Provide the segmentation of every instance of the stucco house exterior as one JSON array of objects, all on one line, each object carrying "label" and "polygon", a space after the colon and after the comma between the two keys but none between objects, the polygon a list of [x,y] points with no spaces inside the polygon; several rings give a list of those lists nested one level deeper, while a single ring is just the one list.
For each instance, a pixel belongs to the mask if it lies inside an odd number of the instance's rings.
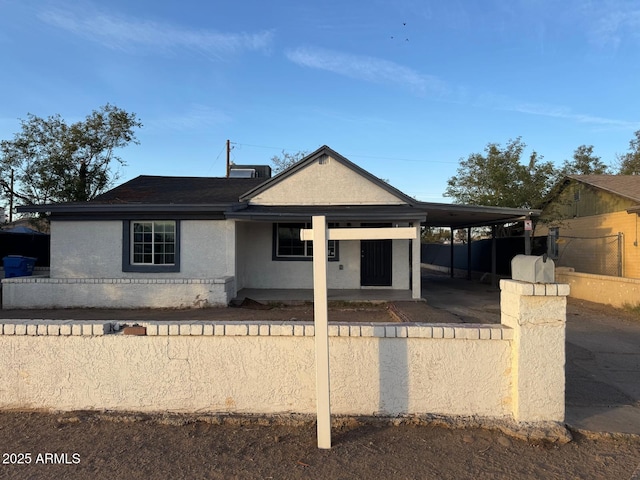
[{"label": "stucco house exterior", "polygon": [[549,254],[557,259],[560,266],[569,266],[579,272],[608,275],[640,279],[640,247],[638,243],[640,206],[640,176],[632,175],[570,175],[561,180],[543,210],[536,231],[536,235],[549,235]]},{"label": "stucco house exterior", "polygon": [[139,176],[86,203],[72,203],[22,207],[21,212],[49,212],[51,227],[51,259],[49,276],[17,278],[3,281],[3,308],[108,307],[198,307],[227,304],[243,289],[309,289],[313,287],[312,263],[313,243],[300,240],[300,229],[309,227],[313,215],[325,215],[330,228],[351,227],[414,227],[417,240],[328,241],[328,289],[382,289],[405,290],[410,298],[420,298],[420,226],[427,216],[420,203],[362,169],[328,147],[323,146],[289,169],[271,178],[220,178]]},{"label": "stucco house exterior", "polygon": [[[227,305],[242,292],[260,290],[313,289],[313,242],[301,238],[300,230],[309,228],[314,217],[323,215],[335,239],[328,241],[327,287],[347,298],[353,290],[377,290],[376,295],[417,299],[421,298],[420,255],[421,225],[461,228],[523,221],[533,213],[520,209],[419,202],[363,169],[325,145],[273,178],[267,166],[244,165],[238,177],[191,177],[139,176],[87,202],[21,206],[18,212],[45,213],[49,215],[51,238],[49,275],[2,279],[2,308],[141,308],[188,308]],[[351,230],[362,228],[363,236]],[[257,175],[244,177],[252,169]]]}]

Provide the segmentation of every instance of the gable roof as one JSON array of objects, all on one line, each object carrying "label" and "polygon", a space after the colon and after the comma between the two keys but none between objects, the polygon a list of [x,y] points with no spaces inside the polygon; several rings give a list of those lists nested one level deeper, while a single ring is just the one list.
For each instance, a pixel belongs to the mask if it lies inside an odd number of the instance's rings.
[{"label": "gable roof", "polygon": [[412,205],[416,204],[416,200],[358,166],[341,155],[329,147],[324,145],[291,166],[260,185],[250,190],[240,197],[240,201],[247,201],[286,179],[294,175],[323,156],[328,156],[339,162],[367,180],[408,204]]},{"label": "gable roof", "polygon": [[[407,195],[353,163],[327,146],[323,146],[286,170],[271,178],[181,177],[174,177],[142,175],[120,185],[88,202],[20,206],[16,209],[20,212],[36,212],[49,213],[55,217],[73,220],[101,219],[162,218],[168,214],[173,218],[214,219],[237,218],[270,221],[300,221],[313,215],[324,214],[338,221],[345,219],[359,219],[363,221],[390,220],[427,220],[428,225],[461,228],[518,221],[528,216],[540,214],[538,210],[420,202]],[[295,174],[324,155],[327,155],[404,203],[400,205],[268,206],[250,205],[248,200]]]},{"label": "gable roof", "polygon": [[640,203],[640,176],[636,175],[570,175],[566,177],[564,184],[568,178],[609,192],[632,200]]}]

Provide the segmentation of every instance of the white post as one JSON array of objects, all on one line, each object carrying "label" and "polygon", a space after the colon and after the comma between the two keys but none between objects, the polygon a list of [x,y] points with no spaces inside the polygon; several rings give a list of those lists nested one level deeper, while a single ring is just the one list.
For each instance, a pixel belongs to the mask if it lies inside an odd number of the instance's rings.
[{"label": "white post", "polygon": [[314,313],[315,337],[316,383],[317,423],[317,434],[318,448],[327,449],[331,448],[330,388],[329,355],[328,328],[327,272],[328,250],[326,216],[314,216],[312,224],[313,236]]},{"label": "white post", "polygon": [[420,230],[421,228],[419,220],[414,223],[415,233],[415,237],[410,240],[412,251],[412,298],[418,301],[421,297],[421,249]]},{"label": "white post", "polygon": [[328,240],[394,239],[413,239],[413,273],[414,277],[413,290],[414,298],[419,298],[420,284],[419,265],[419,245],[420,231],[419,223],[414,227],[390,228],[363,228],[327,229],[326,216],[312,216],[312,229],[301,229],[300,234],[301,240],[313,242],[314,312],[315,338],[317,423],[317,432],[318,448],[331,449],[330,388],[327,287]]}]

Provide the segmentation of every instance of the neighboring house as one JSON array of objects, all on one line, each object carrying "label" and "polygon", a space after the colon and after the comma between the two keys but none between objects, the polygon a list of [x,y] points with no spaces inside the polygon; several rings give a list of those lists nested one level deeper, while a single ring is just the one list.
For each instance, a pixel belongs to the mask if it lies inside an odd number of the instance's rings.
[{"label": "neighboring house", "polygon": [[558,266],[569,266],[580,272],[636,278],[640,278],[640,247],[638,243],[640,204],[640,176],[632,175],[571,175],[564,178],[556,187],[542,211],[535,235],[549,235],[549,254],[555,258]]},{"label": "neighboring house", "polygon": [[280,174],[270,178],[268,169],[245,166],[240,168],[265,173],[223,178],[140,176],[109,191],[89,202],[20,207],[19,211],[49,213],[51,225],[51,260],[49,277],[3,280],[3,308],[64,307],[197,307],[228,304],[243,289],[313,289],[312,257],[314,249],[311,241],[300,241],[300,229],[309,228],[313,215],[325,215],[330,228],[393,227],[414,227],[417,239],[333,240],[328,241],[328,289],[386,289],[406,292],[406,298],[420,299],[420,229],[428,214],[435,225],[455,225],[461,227],[519,220],[526,214],[523,210],[422,203],[408,196],[354,164],[330,148],[323,146]]}]

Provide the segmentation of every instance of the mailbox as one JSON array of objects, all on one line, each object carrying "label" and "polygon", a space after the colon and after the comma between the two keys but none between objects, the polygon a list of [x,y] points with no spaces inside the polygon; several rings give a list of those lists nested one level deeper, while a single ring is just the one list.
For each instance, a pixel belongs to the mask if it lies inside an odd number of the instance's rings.
[{"label": "mailbox", "polygon": [[547,257],[547,255],[540,256],[520,255],[516,255],[512,260],[511,265],[512,275],[512,279],[522,281],[533,283],[555,283],[555,266],[553,260]]}]

